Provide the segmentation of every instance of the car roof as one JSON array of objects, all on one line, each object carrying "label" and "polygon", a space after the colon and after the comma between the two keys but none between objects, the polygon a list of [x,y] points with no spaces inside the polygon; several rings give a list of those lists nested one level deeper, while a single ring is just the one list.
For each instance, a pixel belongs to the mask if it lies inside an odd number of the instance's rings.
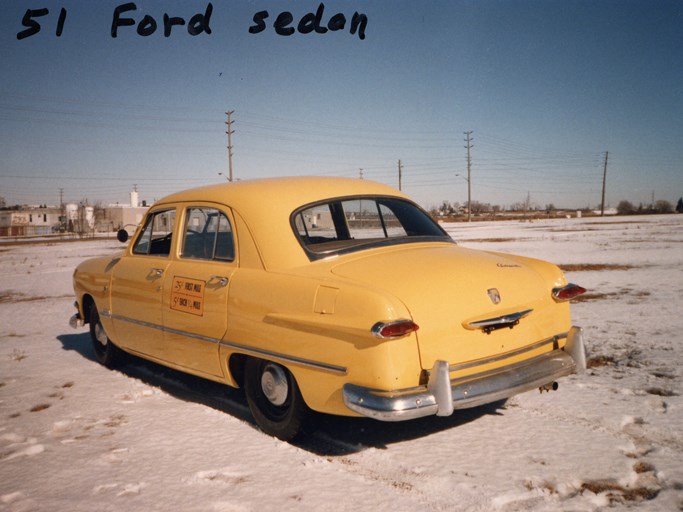
[{"label": "car roof", "polygon": [[249,229],[260,252],[265,266],[270,269],[298,267],[310,262],[295,236],[290,223],[290,216],[297,209],[305,205],[332,198],[354,196],[392,196],[407,199],[409,198],[392,187],[369,180],[348,178],[324,177],[286,177],[248,180],[224,183],[191,189],[169,195],[156,202],[155,206],[169,203],[188,202],[212,202],[229,206],[232,210],[240,215]]}]

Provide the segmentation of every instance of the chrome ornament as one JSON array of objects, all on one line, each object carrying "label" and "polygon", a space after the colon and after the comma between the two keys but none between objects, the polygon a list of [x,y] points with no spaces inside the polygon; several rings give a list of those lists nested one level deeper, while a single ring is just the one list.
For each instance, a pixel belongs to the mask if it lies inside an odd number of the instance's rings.
[{"label": "chrome ornament", "polygon": [[500,293],[497,288],[492,288],[487,290],[488,295],[493,304],[496,305],[500,303],[501,302],[501,298]]}]

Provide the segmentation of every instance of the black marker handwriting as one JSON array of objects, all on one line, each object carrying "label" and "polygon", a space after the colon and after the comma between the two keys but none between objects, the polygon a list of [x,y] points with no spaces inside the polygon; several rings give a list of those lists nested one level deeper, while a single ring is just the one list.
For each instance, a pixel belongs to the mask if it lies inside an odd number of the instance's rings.
[{"label": "black marker handwriting", "polygon": [[[204,12],[198,12],[187,21],[183,18],[164,13],[160,20],[149,14],[139,12],[137,6],[133,1],[117,5],[113,11],[110,34],[113,39],[134,27],[138,36],[147,37],[153,35],[163,25],[163,35],[167,38],[179,30],[175,27],[186,26],[186,30],[189,35],[212,34],[211,21],[214,6],[209,2]],[[321,2],[315,12],[309,12],[300,17],[296,23],[294,15],[288,11],[282,11],[274,19],[272,27],[277,35],[290,36],[297,32],[301,34],[323,34],[345,30],[348,24],[350,35],[357,35],[360,40],[365,40],[368,21],[367,15],[356,11],[349,21],[343,13],[339,12],[330,16],[325,14],[325,5]],[[20,40],[34,36],[40,32],[42,28],[39,18],[46,27],[52,22],[49,8],[27,9],[21,21],[24,28],[15,35]],[[248,29],[249,34],[258,34],[267,31],[270,14],[266,9],[253,14],[253,23]],[[67,16],[67,10],[61,7],[55,26],[55,36],[62,37]]]}]

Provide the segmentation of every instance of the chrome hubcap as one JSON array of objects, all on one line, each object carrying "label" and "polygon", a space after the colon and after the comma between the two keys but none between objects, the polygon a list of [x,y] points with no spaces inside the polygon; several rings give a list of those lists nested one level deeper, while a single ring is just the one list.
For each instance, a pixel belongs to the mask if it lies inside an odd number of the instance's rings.
[{"label": "chrome hubcap", "polygon": [[288,383],[286,374],[283,368],[270,362],[264,369],[261,378],[261,385],[263,393],[266,397],[273,405],[280,406],[284,404],[287,398],[288,392]]}]

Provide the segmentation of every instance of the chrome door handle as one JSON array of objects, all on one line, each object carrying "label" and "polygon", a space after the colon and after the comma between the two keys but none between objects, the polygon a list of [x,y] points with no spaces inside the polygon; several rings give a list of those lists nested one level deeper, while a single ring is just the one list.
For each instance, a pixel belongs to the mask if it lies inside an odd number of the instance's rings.
[{"label": "chrome door handle", "polygon": [[227,286],[227,285],[229,281],[227,277],[223,276],[213,275],[215,276],[211,276],[209,280],[211,281],[215,280],[219,280],[218,281],[219,286],[223,287]]},{"label": "chrome door handle", "polygon": [[164,272],[164,269],[162,268],[152,268],[150,272],[153,278],[155,277],[158,278],[162,276]]}]

